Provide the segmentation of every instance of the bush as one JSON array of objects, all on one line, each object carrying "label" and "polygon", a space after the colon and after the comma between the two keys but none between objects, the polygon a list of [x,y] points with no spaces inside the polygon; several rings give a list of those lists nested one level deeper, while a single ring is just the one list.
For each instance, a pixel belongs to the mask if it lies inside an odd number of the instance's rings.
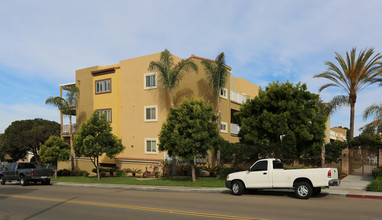
[{"label": "bush", "polygon": [[378,177],[382,177],[382,168],[381,167],[379,168],[374,168],[372,171],[372,175],[374,179],[377,179]]},{"label": "bush", "polygon": [[201,169],[207,172],[208,172],[209,176],[214,177],[216,177],[216,174],[219,169],[219,166],[211,165],[210,164],[207,166],[201,167]]},{"label": "bush", "polygon": [[106,171],[104,170],[102,171],[100,171],[100,177],[105,177],[106,175]]},{"label": "bush", "polygon": [[238,167],[221,167],[218,169],[217,176],[218,178],[222,179],[226,179],[228,175],[229,174],[235,172],[242,171],[244,170]]},{"label": "bush", "polygon": [[382,192],[382,176],[380,176],[378,177],[371,182],[366,188],[367,191],[380,192]]},{"label": "bush", "polygon": [[71,175],[71,171],[67,169],[60,169],[62,170],[58,170],[57,173],[58,176],[70,176]]},{"label": "bush", "polygon": [[79,170],[75,170],[71,172],[71,176],[82,176],[85,174],[83,173],[87,171]]},{"label": "bush", "polygon": [[89,175],[90,174],[86,171],[83,172],[83,177],[88,177]]},{"label": "bush", "polygon": [[116,173],[117,177],[124,177],[126,174],[124,170],[117,170]]},{"label": "bush", "polygon": [[[104,168],[100,167],[99,166],[99,171],[100,173],[104,171],[106,175],[106,172],[108,172],[108,170]],[[97,172],[96,168],[93,168],[92,171],[93,173],[97,174]]]}]

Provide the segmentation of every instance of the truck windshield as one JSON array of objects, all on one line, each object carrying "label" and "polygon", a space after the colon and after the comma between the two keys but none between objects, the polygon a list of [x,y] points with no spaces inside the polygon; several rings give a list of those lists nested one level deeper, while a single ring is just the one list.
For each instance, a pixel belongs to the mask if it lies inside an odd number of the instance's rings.
[{"label": "truck windshield", "polygon": [[274,160],[273,163],[273,169],[284,169],[283,166],[282,162],[279,160]]},{"label": "truck windshield", "polygon": [[17,169],[22,169],[31,168],[35,168],[34,164],[30,163],[19,163]]}]

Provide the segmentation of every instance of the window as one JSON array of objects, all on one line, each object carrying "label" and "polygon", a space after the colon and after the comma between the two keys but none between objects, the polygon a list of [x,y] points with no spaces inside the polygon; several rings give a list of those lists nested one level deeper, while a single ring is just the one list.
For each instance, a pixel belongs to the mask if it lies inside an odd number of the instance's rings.
[{"label": "window", "polygon": [[221,122],[220,127],[220,131],[226,133],[227,133],[227,123],[225,122]]},{"label": "window", "polygon": [[145,116],[144,121],[157,121],[157,106],[145,106]]},{"label": "window", "polygon": [[268,161],[260,161],[258,162],[251,167],[250,171],[267,171],[267,169]]},{"label": "window", "polygon": [[157,84],[156,75],[155,73],[148,73],[150,74],[145,74],[144,77],[144,88],[147,89],[157,88]]},{"label": "window", "polygon": [[145,153],[157,153],[157,139],[145,139]]},{"label": "window", "polygon": [[108,122],[111,122],[112,121],[111,110],[112,109],[105,109],[101,110],[97,110],[97,111],[99,115],[104,117]]},{"label": "window", "polygon": [[273,163],[273,169],[284,169],[283,166],[282,162],[280,161],[282,160],[274,160]]},{"label": "window", "polygon": [[227,89],[223,88],[221,88],[220,91],[220,97],[227,99]]},{"label": "window", "polygon": [[111,79],[104,79],[106,80],[102,80],[96,81],[96,94],[103,93],[107,93],[111,92]]}]

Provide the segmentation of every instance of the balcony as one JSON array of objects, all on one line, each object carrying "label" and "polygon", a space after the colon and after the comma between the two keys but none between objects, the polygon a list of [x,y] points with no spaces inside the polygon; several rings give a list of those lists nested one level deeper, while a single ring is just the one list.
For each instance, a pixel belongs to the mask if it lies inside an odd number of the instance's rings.
[{"label": "balcony", "polygon": [[230,133],[235,135],[239,135],[238,134],[240,130],[240,128],[238,124],[231,123],[230,125],[231,125],[230,129]]},{"label": "balcony", "polygon": [[237,92],[231,91],[230,92],[230,99],[231,101],[236,103],[241,104],[245,103],[247,99],[247,96]]},{"label": "balcony", "polygon": [[[70,125],[63,125],[62,135],[63,134],[70,134]],[[73,124],[73,133],[77,133],[75,132],[77,131],[76,124]]]}]

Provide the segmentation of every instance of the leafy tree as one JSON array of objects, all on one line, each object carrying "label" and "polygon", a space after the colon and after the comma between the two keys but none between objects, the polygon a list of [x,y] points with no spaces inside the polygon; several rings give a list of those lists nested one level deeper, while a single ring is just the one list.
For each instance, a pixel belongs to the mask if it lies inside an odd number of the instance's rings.
[{"label": "leafy tree", "polygon": [[[228,74],[227,66],[225,62],[225,57],[224,52],[222,52],[216,57],[215,61],[212,62],[208,60],[204,60],[202,61],[202,65],[204,66],[207,77],[216,97],[217,103],[218,126],[218,128],[220,128],[221,122],[221,110],[219,94],[222,87],[223,89],[225,85],[227,80]],[[217,162],[219,166],[220,163],[220,152],[218,149]]]},{"label": "leafy tree", "polygon": [[52,135],[60,135],[60,126],[57,122],[40,119],[36,119],[32,120],[22,120],[13,122],[5,131],[3,136],[3,143],[7,148],[7,153],[15,160],[24,159],[28,151],[32,152],[35,158],[38,165],[41,165],[41,160],[39,156],[38,152],[42,144]]},{"label": "leafy tree", "polygon": [[125,148],[122,144],[120,139],[111,133],[112,129],[109,122],[105,118],[101,116],[95,111],[91,117],[89,118],[87,122],[83,123],[81,127],[74,137],[74,148],[76,155],[85,156],[90,158],[94,166],[97,170],[97,174],[98,180],[100,180],[99,163],[99,157],[105,154],[110,158],[114,158],[118,154],[122,152]]},{"label": "leafy tree", "polygon": [[259,159],[260,152],[258,152],[258,149],[264,149],[255,146],[242,143],[229,143],[228,141],[224,141],[227,143],[220,145],[221,157],[221,162],[225,164],[230,163],[232,163],[234,168],[235,167],[239,164],[246,163],[252,163],[257,160]]},{"label": "leafy tree", "polygon": [[51,136],[40,149],[39,152],[42,162],[51,164],[56,165],[58,161],[68,161],[70,157],[70,145],[65,142],[59,137],[55,136]]},{"label": "leafy tree", "polygon": [[372,133],[377,133],[382,134],[382,104],[374,104],[366,108],[363,114],[363,119],[365,120],[372,115],[374,115],[375,116],[373,121],[366,126],[370,129],[369,130],[375,131]]},{"label": "leafy tree", "polygon": [[299,159],[301,155],[308,154],[311,149],[316,148],[322,149],[325,128],[325,124],[327,120],[326,107],[320,101],[318,95],[308,92],[305,84],[281,83],[275,82],[270,84],[264,91],[260,90],[259,95],[242,106],[240,112],[236,113],[241,128],[239,134],[241,144],[242,143],[254,146],[259,156],[269,156],[273,155],[284,160],[290,160]]},{"label": "leafy tree", "polygon": [[[180,80],[182,79],[183,75],[191,69],[198,71],[197,65],[190,60],[182,60],[176,64],[174,63],[172,54],[166,49],[161,53],[159,61],[151,61],[148,67],[149,71],[156,71],[163,87],[168,89],[169,94],[170,98],[170,103],[171,107],[174,107],[173,95],[173,91],[177,86]],[[172,168],[171,172],[174,177],[176,174],[176,158],[172,156]]]},{"label": "leafy tree", "polygon": [[167,151],[170,156],[175,155],[180,157],[191,165],[192,169],[192,181],[196,183],[195,168],[195,161],[196,156],[205,156],[208,150],[212,148],[213,143],[218,141],[219,135],[216,128],[217,124],[216,125],[217,116],[213,113],[213,109],[211,105],[205,105],[203,100],[196,99],[192,98],[191,100],[184,99],[178,108],[170,108],[170,112],[166,121],[162,126],[159,138],[160,142],[159,147],[159,151]]},{"label": "leafy tree", "polygon": [[346,142],[338,141],[333,141],[335,142],[331,142],[325,145],[325,160],[327,163],[331,163],[334,162],[338,163],[343,149],[344,149],[347,147],[347,143]]},{"label": "leafy tree", "polygon": [[2,134],[0,134],[0,161],[3,161],[4,158],[7,150],[7,146],[4,144],[5,140],[5,136]]},{"label": "leafy tree", "polygon": [[325,78],[333,82],[324,85],[318,90],[321,91],[329,87],[338,87],[347,93],[346,101],[343,97],[339,99],[344,101],[337,103],[340,105],[350,105],[350,141],[354,136],[354,128],[355,106],[357,100],[357,96],[360,91],[370,85],[378,82],[382,82],[382,78],[377,78],[382,72],[381,64],[382,60],[382,57],[379,53],[374,56],[374,49],[361,50],[357,58],[356,53],[356,48],[353,48],[350,53],[346,51],[346,60],[338,53],[336,51],[336,59],[341,67],[337,67],[334,63],[330,62],[325,63],[328,67],[328,71],[314,76],[316,78]]}]

